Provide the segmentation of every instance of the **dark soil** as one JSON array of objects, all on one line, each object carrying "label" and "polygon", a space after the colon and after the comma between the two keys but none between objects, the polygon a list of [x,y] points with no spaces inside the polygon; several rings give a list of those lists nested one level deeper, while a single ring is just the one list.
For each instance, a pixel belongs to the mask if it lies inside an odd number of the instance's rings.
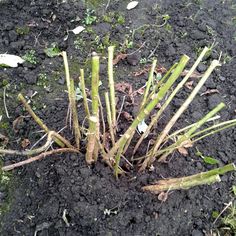
[{"label": "dark soil", "polygon": [[[234,1],[207,1],[140,0],[138,7],[128,12],[125,7],[129,1],[112,0],[106,10],[107,0],[95,7],[97,20],[77,37],[70,31],[67,40],[63,40],[68,31],[80,25],[85,16],[86,9],[94,7],[80,1],[53,1],[41,0],[36,1],[24,0],[0,1],[0,54],[5,52],[22,56],[29,50],[35,50],[37,64],[25,63],[17,68],[7,69],[0,69],[1,105],[0,109],[3,119],[0,128],[0,133],[6,135],[10,141],[8,147],[20,149],[22,140],[28,138],[33,145],[42,135],[37,125],[28,116],[17,126],[17,134],[13,130],[13,121],[21,115],[28,115],[16,99],[18,93],[21,92],[31,98],[31,104],[39,115],[51,129],[59,131],[65,124],[68,105],[62,58],[48,58],[43,50],[55,42],[61,50],[66,50],[70,58],[72,75],[76,80],[80,67],[85,67],[87,78],[89,74],[89,54],[96,49],[103,56],[107,54],[105,48],[110,44],[116,44],[118,50],[128,36],[128,41],[133,41],[133,48],[126,51],[129,53],[135,51],[145,42],[144,46],[133,56],[118,63],[115,70],[117,82],[125,81],[133,85],[133,89],[137,89],[144,85],[147,75],[136,77],[130,72],[143,70],[144,65],[139,63],[141,58],[147,58],[156,47],[153,56],[158,57],[158,63],[167,68],[179,59],[183,52],[191,57],[192,63],[202,47],[216,44],[211,53],[198,68],[199,73],[203,72],[212,59],[218,58],[221,51],[224,64],[212,75],[202,89],[201,93],[211,89],[219,89],[219,94],[197,96],[185,114],[178,123],[178,128],[195,121],[221,101],[229,106],[220,114],[223,120],[235,118],[236,104],[236,64],[235,60],[236,50],[235,18],[236,6]],[[232,198],[230,188],[236,184],[235,173],[223,176],[221,182],[210,186],[203,186],[184,191],[175,191],[170,194],[166,202],[160,202],[155,195],[142,192],[140,187],[152,183],[155,179],[188,175],[212,169],[214,166],[206,164],[195,155],[197,149],[191,148],[189,156],[184,157],[176,153],[167,164],[155,164],[155,171],[139,174],[134,170],[116,181],[111,170],[100,161],[95,166],[87,167],[83,155],[72,154],[52,156],[13,171],[10,195],[5,187],[0,186],[0,204],[6,204],[7,200],[11,199],[10,209],[2,217],[1,236],[17,235],[60,236],[91,235],[169,235],[188,235],[199,236],[209,234],[221,228],[221,219],[214,226],[212,214],[215,210],[220,212]],[[221,165],[235,161],[236,151],[236,129],[230,129],[197,143],[198,150],[219,160]],[[179,106],[190,90],[184,87],[164,116],[160,125],[162,126]],[[3,106],[3,84],[8,81],[6,103],[11,118],[7,119]],[[106,59],[101,59],[102,90],[106,87]],[[11,157],[3,156],[4,165],[22,160],[22,157]],[[154,26],[163,24],[161,16],[167,14],[171,17],[163,28]],[[135,115],[138,106],[124,106],[125,111]],[[61,133],[73,142],[73,136],[68,128]],[[135,31],[132,40],[130,31],[144,25],[150,25]],[[125,21],[118,20],[119,16],[123,16]],[[81,114],[81,104],[79,103],[79,114]],[[128,124],[121,118],[120,123]],[[63,212],[67,220],[67,225],[63,217]],[[123,98],[121,94],[118,106]],[[74,46],[77,39],[77,50]],[[220,231],[222,236],[227,232]],[[35,91],[39,93],[32,97]],[[81,122],[84,116],[80,116]]]}]

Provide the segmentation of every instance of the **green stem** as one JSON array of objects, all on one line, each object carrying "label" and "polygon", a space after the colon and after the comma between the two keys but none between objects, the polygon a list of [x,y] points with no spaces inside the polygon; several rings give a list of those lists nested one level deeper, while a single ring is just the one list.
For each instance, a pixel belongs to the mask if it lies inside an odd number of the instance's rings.
[{"label": "green stem", "polygon": [[124,134],[116,143],[110,151],[109,154],[112,158],[119,148],[120,149],[119,154],[123,152],[122,148],[123,149],[126,143],[133,135],[139,123],[146,117],[150,114],[150,113],[155,107],[160,100],[164,97],[166,93],[170,88],[182,72],[185,66],[189,60],[189,56],[184,55],[181,59],[178,65],[172,74],[166,82],[160,89],[153,99],[144,109],[140,111],[138,115],[126,132]]},{"label": "green stem", "polygon": [[114,84],[113,69],[113,62],[114,50],[114,46],[110,46],[109,48],[108,46],[108,76],[109,84],[110,94],[111,108],[111,112],[113,128],[116,129],[116,107],[115,90]]},{"label": "green stem", "polygon": [[[43,122],[34,112],[31,108],[29,104],[27,102],[22,94],[20,94],[22,93],[18,94],[18,98],[22,103],[27,111],[38,125],[47,133],[51,132],[50,131],[49,129]],[[59,139],[55,138],[54,137],[54,141],[61,147],[64,147],[65,146]]]},{"label": "green stem", "polygon": [[84,106],[86,115],[88,119],[90,117],[90,113],[88,104],[86,91],[85,88],[84,74],[84,70],[82,69],[80,69],[80,88],[82,93]]},{"label": "green stem", "polygon": [[140,170],[143,170],[149,165],[155,161],[155,154],[159,148],[165,138],[168,134],[171,129],[182,114],[188,107],[189,105],[197,94],[198,92],[211,74],[214,69],[218,66],[220,66],[220,64],[218,60],[213,60],[210,66],[205,73],[202,78],[198,83],[189,96],[178,110],[167,124],[163,131],[161,133],[158,137],[151,151],[151,155],[144,161],[142,166]]},{"label": "green stem", "polygon": [[107,119],[109,127],[109,131],[111,136],[111,140],[113,145],[115,144],[115,139],[114,132],[112,124],[111,110],[110,106],[110,102],[108,92],[105,92],[105,99],[107,114]]},{"label": "green stem", "polygon": [[151,71],[150,69],[149,76],[148,81],[147,81],[145,90],[142,102],[140,108],[140,110],[142,110],[146,104],[148,96],[150,89],[150,88],[153,83],[154,72],[157,64],[157,60],[154,60],[152,64]]},{"label": "green stem", "polygon": [[206,53],[209,49],[206,47],[205,47],[200,55],[197,59],[193,66],[191,68],[183,79],[177,86],[165,102],[161,107],[157,113],[152,119],[147,129],[142,135],[136,145],[134,149],[133,154],[135,154],[135,153],[145,137],[149,134],[151,129],[158,121],[161,115],[173,99],[177,93],[184,85],[190,77],[197,67],[203,58]]},{"label": "green stem", "polygon": [[95,53],[93,53],[92,58],[92,82],[91,80],[92,87],[91,91],[92,107],[92,114],[89,118],[89,126],[88,139],[86,155],[86,160],[88,164],[90,164],[96,161],[98,156],[99,145],[97,140],[100,136],[99,123],[100,125],[99,118],[99,95],[98,91],[99,85],[99,56]]},{"label": "green stem", "polygon": [[236,169],[235,165],[232,163],[219,168],[214,169],[209,171],[185,177],[179,178],[175,178],[164,180],[160,180],[154,185],[144,186],[142,189],[145,191],[149,191],[156,194],[161,192],[166,191],[181,189],[188,189],[195,186],[206,184],[211,184],[216,182],[220,182],[220,178],[219,176],[231,171],[235,171]]},{"label": "green stem", "polygon": [[67,86],[69,99],[69,102],[72,114],[73,130],[74,130],[76,145],[79,150],[81,136],[79,124],[78,117],[76,101],[76,97],[74,84],[74,80],[70,77],[68,61],[67,56],[67,54],[64,50],[62,53],[64,64],[65,71],[66,77]]}]

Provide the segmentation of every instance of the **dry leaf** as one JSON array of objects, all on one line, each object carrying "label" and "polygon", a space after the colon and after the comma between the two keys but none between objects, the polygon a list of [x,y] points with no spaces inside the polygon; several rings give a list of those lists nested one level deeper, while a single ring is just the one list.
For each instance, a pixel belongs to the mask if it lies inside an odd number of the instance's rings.
[{"label": "dry leaf", "polygon": [[133,9],[137,6],[139,2],[137,1],[131,1],[127,6],[127,10],[129,10]]},{"label": "dry leaf", "polygon": [[22,139],[21,146],[24,150],[28,145],[29,147],[30,143],[29,139],[24,139],[23,141]]},{"label": "dry leaf", "polygon": [[161,192],[158,196],[158,200],[163,201],[161,202],[165,202],[168,198],[168,192]]},{"label": "dry leaf", "polygon": [[18,133],[20,127],[23,123],[24,117],[22,116],[20,116],[16,118],[13,122],[13,129],[15,133]]},{"label": "dry leaf", "polygon": [[193,81],[188,81],[190,82],[185,83],[185,87],[186,87],[191,90],[193,89]]},{"label": "dry leaf", "polygon": [[9,140],[4,134],[3,136],[0,132],[0,143],[1,143],[5,146],[8,144]]},{"label": "dry leaf", "polygon": [[124,111],[121,113],[124,118],[128,121],[133,121],[133,119],[132,114],[131,116],[128,112]]},{"label": "dry leaf", "polygon": [[115,89],[120,92],[122,92],[128,95],[131,95],[133,90],[132,87],[132,85],[128,83],[124,82],[119,83],[115,84]]},{"label": "dry leaf", "polygon": [[[197,78],[201,78],[202,76],[203,75],[199,73],[195,71],[196,72],[193,72],[190,76],[190,78],[197,79]],[[186,76],[188,74],[189,70],[184,70],[181,74],[181,76]]]},{"label": "dry leaf", "polygon": [[206,91],[199,96],[214,94],[212,93],[220,93],[219,90],[215,89],[210,89]]},{"label": "dry leaf", "polygon": [[185,156],[189,155],[188,154],[188,153],[187,149],[183,147],[179,147],[178,150],[179,153]]},{"label": "dry leaf", "polygon": [[121,54],[118,54],[115,58],[114,60],[113,58],[113,65],[114,65],[118,64],[120,60],[123,60],[129,55],[125,54],[119,53]]}]

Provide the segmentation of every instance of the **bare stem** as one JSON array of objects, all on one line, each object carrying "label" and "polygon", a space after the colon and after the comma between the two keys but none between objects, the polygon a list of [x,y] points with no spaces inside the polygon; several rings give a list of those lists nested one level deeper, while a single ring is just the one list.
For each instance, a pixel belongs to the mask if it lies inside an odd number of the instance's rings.
[{"label": "bare stem", "polygon": [[68,61],[67,56],[67,54],[64,50],[62,53],[64,63],[66,78],[67,86],[68,90],[69,102],[70,107],[72,112],[73,128],[75,136],[76,145],[79,150],[80,145],[80,141],[81,137],[80,129],[79,125],[78,116],[76,104],[76,97],[74,84],[74,80],[70,77]]},{"label": "bare stem", "polygon": [[18,167],[31,163],[35,161],[40,160],[50,155],[61,153],[70,152],[75,152],[79,153],[79,151],[77,149],[73,148],[59,148],[59,149],[48,151],[40,154],[40,155],[33,157],[30,158],[26,160],[13,164],[2,167],[2,170],[5,171],[9,171]]},{"label": "bare stem", "polygon": [[173,99],[179,90],[183,87],[186,82],[190,77],[197,67],[208,50],[209,50],[206,46],[194,64],[191,68],[186,75],[177,86],[165,102],[154,117],[152,119],[147,129],[142,135],[138,141],[134,149],[133,154],[134,155],[140,145],[145,137],[147,137],[150,132],[151,128],[157,123],[161,115]]},{"label": "bare stem", "polygon": [[86,163],[91,164],[97,160],[99,147],[97,139],[99,139],[100,135],[99,124],[99,95],[98,91],[99,85],[99,56],[95,53],[93,53],[92,58],[92,83],[91,81],[92,87],[91,91],[92,105],[92,114],[89,118],[89,127],[88,136],[87,134],[88,139],[86,155]]},{"label": "bare stem", "polygon": [[113,145],[115,144],[115,139],[114,132],[112,124],[111,112],[110,103],[108,92],[105,92],[105,99],[107,114],[107,119],[109,127],[109,131],[111,136],[111,140]]},{"label": "bare stem", "polygon": [[[115,154],[118,150],[118,153],[123,154],[123,149],[128,140],[132,139],[131,138],[134,134],[136,128],[141,121],[150,114],[150,112],[154,109],[157,104],[165,95],[168,90],[179,76],[183,70],[189,59],[189,57],[185,55],[181,58],[181,59],[178,65],[170,77],[167,81],[160,89],[158,93],[148,105],[142,110],[141,110],[136,118],[128,129],[123,135],[116,143],[113,147],[108,154],[109,154],[110,157],[114,157]],[[117,161],[118,160],[120,159],[116,157]]]},{"label": "bare stem", "polygon": [[109,86],[110,92],[111,110],[112,122],[114,130],[114,134],[115,133],[116,125],[116,107],[115,90],[114,84],[113,69],[113,62],[114,50],[114,46],[110,46],[109,48],[108,46],[108,74]]},{"label": "bare stem", "polygon": [[205,73],[202,78],[198,83],[189,96],[178,110],[167,124],[163,131],[161,133],[158,137],[151,151],[151,155],[144,161],[142,166],[140,170],[142,171],[143,170],[149,165],[155,161],[155,154],[159,148],[165,138],[168,134],[171,129],[182,114],[188,107],[191,102],[208,78],[214,69],[218,66],[220,66],[220,64],[218,60],[213,60],[210,66]]},{"label": "bare stem", "polygon": [[157,194],[161,192],[166,191],[181,189],[188,189],[195,186],[206,184],[211,184],[216,182],[220,182],[220,178],[219,175],[221,175],[231,171],[235,171],[236,169],[235,165],[232,163],[219,168],[214,169],[206,172],[204,172],[190,176],[179,178],[175,178],[157,181],[155,185],[144,186],[142,189],[145,191],[149,191],[155,194]]},{"label": "bare stem", "polygon": [[[49,129],[43,122],[34,112],[30,106],[27,102],[23,95],[21,93],[19,94],[18,95],[18,99],[20,100],[27,111],[38,125],[47,133],[51,132],[50,131]],[[64,147],[63,141],[62,143],[59,139],[55,138],[54,137],[54,141],[61,147]]]},{"label": "bare stem", "polygon": [[82,93],[84,106],[86,115],[88,119],[90,117],[90,113],[88,104],[86,91],[85,88],[84,74],[84,70],[82,69],[80,69],[80,88]]}]

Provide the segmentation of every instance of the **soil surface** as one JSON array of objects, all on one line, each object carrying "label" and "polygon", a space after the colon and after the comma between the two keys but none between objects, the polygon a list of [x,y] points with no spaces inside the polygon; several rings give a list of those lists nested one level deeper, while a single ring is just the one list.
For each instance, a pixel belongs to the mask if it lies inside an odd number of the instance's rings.
[{"label": "soil surface", "polygon": [[[115,79],[117,83],[124,81],[132,86],[133,91],[145,85],[147,73],[137,76],[132,72],[139,72],[151,63],[153,57],[157,57],[159,65],[168,69],[183,53],[191,57],[191,64],[204,46],[212,46],[212,51],[198,67],[198,72],[202,74],[213,59],[217,59],[222,51],[222,66],[213,73],[175,128],[179,128],[196,121],[221,101],[227,103],[227,108],[220,114],[222,120],[236,118],[236,43],[235,18],[236,8],[235,1],[190,0],[140,0],[138,7],[127,12],[126,7],[129,1],[85,1],[6,0],[0,2],[0,54],[7,53],[23,56],[31,51],[31,60],[15,68],[0,69],[0,113],[3,117],[0,127],[0,133],[9,138],[8,148],[22,149],[22,141],[28,139],[32,147],[43,135],[40,129],[28,115],[17,100],[17,95],[20,91],[31,100],[31,105],[35,111],[51,129],[58,131],[65,127],[68,105],[62,57],[49,58],[43,50],[56,44],[61,51],[66,50],[69,56],[71,72],[74,79],[78,79],[79,69],[84,67],[88,84],[89,78],[89,60],[91,52],[96,51],[101,55],[101,90],[106,89],[106,48],[111,44],[116,45],[116,52],[134,53],[118,63],[115,68]],[[87,167],[83,155],[72,154],[54,155],[13,171],[10,187],[0,186],[0,205],[7,204],[9,210],[1,214],[1,236],[32,235],[42,236],[109,235],[158,235],[162,236],[181,235],[203,236],[219,231],[222,236],[236,233],[227,229],[223,232],[221,218],[214,224],[213,212],[220,212],[233,197],[231,187],[236,184],[235,172],[222,176],[222,182],[208,186],[201,186],[186,190],[171,192],[165,202],[158,200],[157,196],[141,191],[141,187],[163,178],[184,176],[209,170],[216,167],[205,163],[196,154],[196,147],[206,156],[211,156],[219,160],[219,166],[229,163],[235,162],[236,150],[236,129],[232,128],[198,142],[196,146],[190,149],[187,158],[175,153],[167,164],[154,164],[155,170],[137,174],[136,167],[116,181],[110,168],[100,161],[94,166]],[[159,130],[182,103],[191,90],[185,87],[178,95],[166,112],[155,132]],[[131,103],[127,100],[123,109],[133,116],[137,113],[137,105]],[[18,156],[2,156],[4,165],[25,159]],[[76,36],[71,30],[80,25],[84,25],[86,30]],[[120,134],[128,126],[129,122],[120,117]],[[74,143],[70,129],[66,128],[61,133]],[[9,115],[8,119],[3,105],[4,89],[6,89],[6,105]],[[81,100],[78,105],[81,123],[84,117]],[[199,96],[203,93],[216,88],[218,93]],[[124,94],[119,94],[118,108],[120,107]],[[26,116],[19,122],[13,122],[20,116]]]}]

